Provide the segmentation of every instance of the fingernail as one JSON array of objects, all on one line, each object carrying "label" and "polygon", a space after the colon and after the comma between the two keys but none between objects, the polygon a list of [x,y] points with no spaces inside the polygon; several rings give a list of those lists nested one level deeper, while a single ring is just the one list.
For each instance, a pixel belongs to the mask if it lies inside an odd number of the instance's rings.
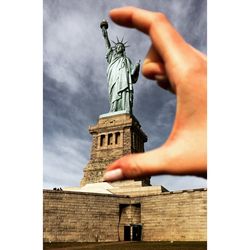
[{"label": "fingernail", "polygon": [[121,169],[114,169],[116,170],[112,170],[105,173],[103,178],[104,178],[105,181],[114,181],[119,180],[123,178],[123,174]]},{"label": "fingernail", "polygon": [[166,81],[167,79],[168,78],[164,75],[155,75],[155,80],[158,81]]}]

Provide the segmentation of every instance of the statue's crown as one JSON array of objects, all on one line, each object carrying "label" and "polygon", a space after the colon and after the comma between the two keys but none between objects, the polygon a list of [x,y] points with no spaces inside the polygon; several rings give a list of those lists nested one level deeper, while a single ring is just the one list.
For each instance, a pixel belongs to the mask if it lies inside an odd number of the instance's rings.
[{"label": "statue's crown", "polygon": [[126,45],[128,41],[124,42],[123,43],[124,38],[123,36],[122,40],[119,40],[118,36],[117,38],[116,36],[117,41],[118,42],[116,42],[112,40],[112,41],[115,45],[115,46],[119,44],[121,44],[126,48],[130,46],[128,45]]}]

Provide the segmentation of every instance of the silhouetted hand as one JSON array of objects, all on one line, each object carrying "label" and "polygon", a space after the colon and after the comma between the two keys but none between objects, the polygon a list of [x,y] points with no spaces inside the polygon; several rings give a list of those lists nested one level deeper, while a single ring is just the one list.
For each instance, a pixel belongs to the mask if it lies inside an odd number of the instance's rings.
[{"label": "silhouetted hand", "polygon": [[177,98],[177,103],[176,116],[170,136],[164,144],[158,148],[144,153],[132,154],[122,157],[107,167],[107,170],[104,176],[104,180],[109,181],[113,181],[123,179],[128,179],[161,174],[188,175],[206,176],[207,168],[207,154],[206,143],[207,137],[206,133],[207,117],[207,63],[206,56],[188,44],[174,28],[164,14],[144,10],[132,7],[122,7],[124,8],[114,9],[110,12],[111,19],[118,24],[128,27],[135,28],[145,33],[151,37],[152,44],[144,61],[142,68],[143,75],[150,79],[156,80],[161,87],[169,90],[176,94]]}]

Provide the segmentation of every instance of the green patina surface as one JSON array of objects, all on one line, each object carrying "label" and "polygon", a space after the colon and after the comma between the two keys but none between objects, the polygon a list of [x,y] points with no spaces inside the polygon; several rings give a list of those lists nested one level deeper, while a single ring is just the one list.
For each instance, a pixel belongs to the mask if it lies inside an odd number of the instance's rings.
[{"label": "green patina surface", "polygon": [[117,37],[117,42],[113,42],[114,46],[112,47],[107,33],[108,25],[107,21],[103,20],[100,25],[102,31],[106,46],[107,50],[106,57],[108,63],[107,74],[108,88],[109,92],[110,112],[114,112],[124,110],[128,113],[132,114],[133,100],[133,84],[137,82],[139,74],[140,62],[134,65],[132,63],[130,59],[126,56],[125,52],[126,44],[128,42],[123,42],[123,38],[120,42]]}]

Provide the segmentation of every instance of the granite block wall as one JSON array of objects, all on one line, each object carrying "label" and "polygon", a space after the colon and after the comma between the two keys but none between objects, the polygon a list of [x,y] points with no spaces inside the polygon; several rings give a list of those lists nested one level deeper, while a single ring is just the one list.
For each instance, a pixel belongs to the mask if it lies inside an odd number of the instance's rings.
[{"label": "granite block wall", "polygon": [[143,197],[141,200],[141,222],[143,226],[142,235],[142,240],[147,241],[156,241],[160,240],[169,241],[207,241],[207,191],[203,189],[200,190],[195,190],[176,192],[166,192],[159,195]]},{"label": "granite block wall", "polygon": [[60,191],[44,190],[44,224],[44,242],[76,242],[121,241],[124,239],[124,225],[138,224],[142,225],[142,241],[207,241],[207,193],[206,189],[188,190],[177,192],[168,192],[157,195],[147,195],[140,197],[131,197],[100,194]]},{"label": "granite block wall", "polygon": [[43,206],[44,213],[43,221],[44,231],[44,242],[87,242],[110,241],[118,241],[119,205],[121,203],[125,204],[130,201],[126,198],[113,196],[114,195],[96,194],[91,194],[75,192],[59,191],[54,191],[44,190],[44,208]]}]

